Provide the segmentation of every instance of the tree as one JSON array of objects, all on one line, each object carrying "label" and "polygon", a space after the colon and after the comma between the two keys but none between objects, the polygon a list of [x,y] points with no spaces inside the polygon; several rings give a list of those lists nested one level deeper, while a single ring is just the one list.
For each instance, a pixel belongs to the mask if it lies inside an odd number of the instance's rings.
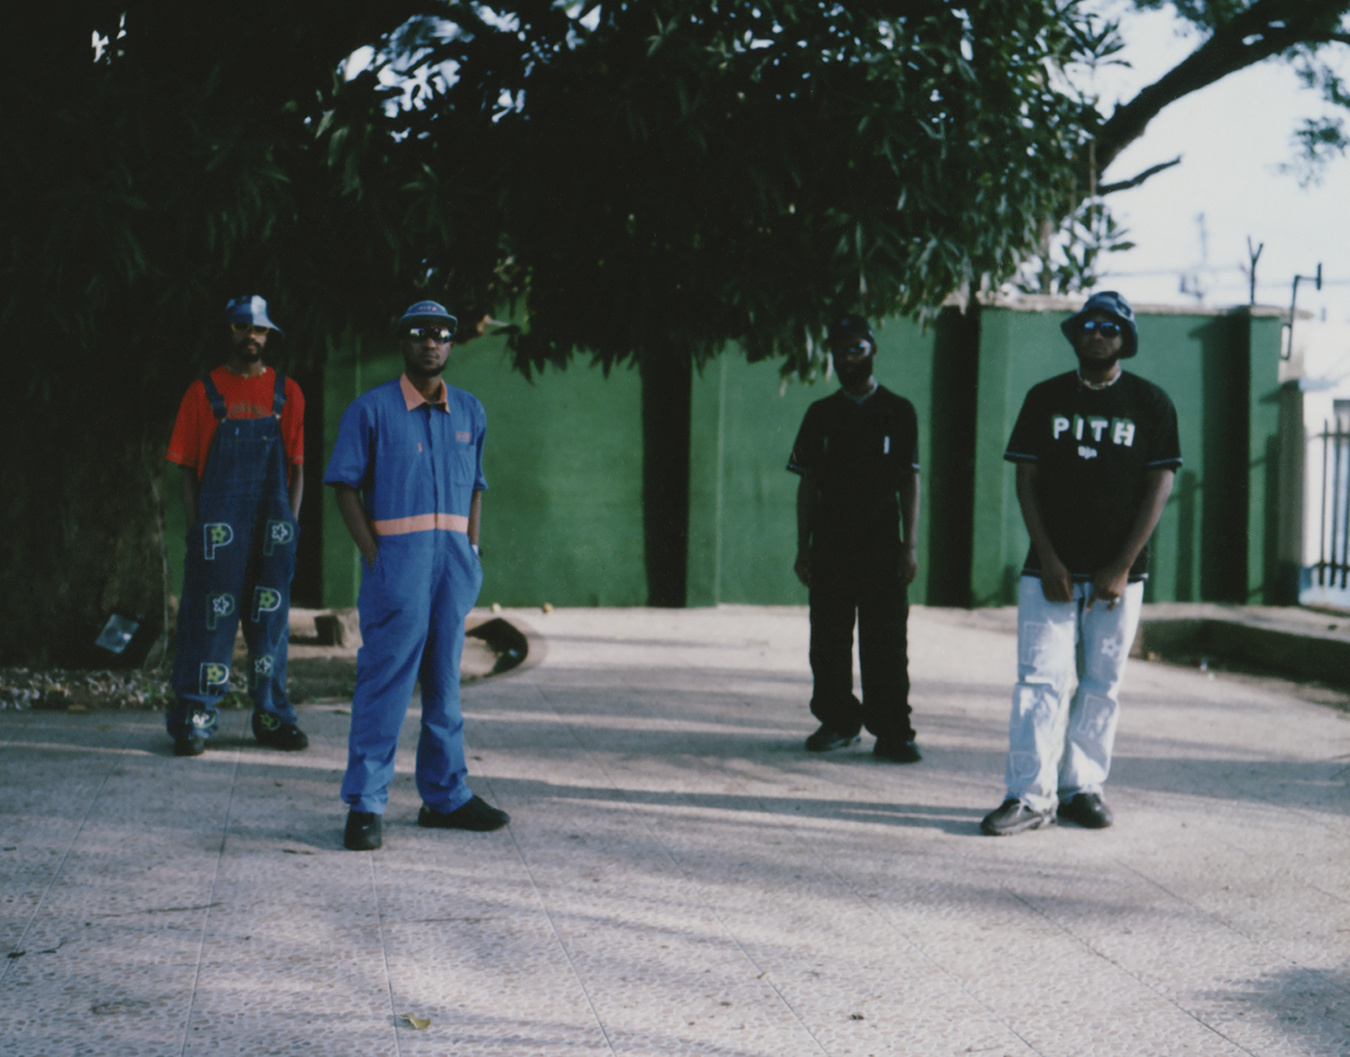
[{"label": "tree", "polygon": [[[262,291],[288,326],[287,370],[321,363],[328,340],[348,330],[379,332],[413,288],[452,301],[473,319],[514,298],[526,321],[511,337],[517,365],[527,373],[585,351],[606,370],[633,363],[643,372],[652,602],[682,600],[689,377],[729,341],[805,377],[821,371],[820,332],[829,313],[855,307],[877,316],[932,311],[947,295],[997,286],[1036,250],[1044,223],[1075,215],[1111,159],[1163,105],[1247,62],[1279,55],[1343,103],[1341,83],[1317,65],[1318,47],[1339,42],[1346,3],[1324,0],[1178,1],[1211,35],[1195,59],[1108,119],[1061,71],[1108,57],[1115,37],[1083,0],[863,0],[846,5],[810,0],[625,0],[592,6],[521,0],[494,6],[436,0],[191,4],[154,0],[86,0],[7,13],[17,46],[4,67],[0,313],[14,364],[0,419],[9,457],[0,466],[6,555],[0,662],[91,661],[88,646],[110,609],[154,619],[163,611],[162,448],[176,401],[190,378],[212,362],[220,310],[228,296]],[[408,108],[379,76],[384,65],[420,77]],[[383,57],[348,81],[338,72],[347,55],[369,43]],[[1309,141],[1324,150],[1340,143],[1334,124]]]},{"label": "tree", "polygon": [[[1292,64],[1307,87],[1317,90],[1333,109],[1350,109],[1350,90],[1327,55],[1329,46],[1350,44],[1348,0],[1133,0],[1134,6],[1145,10],[1169,7],[1205,35],[1191,55],[1107,115],[1099,115],[1087,123],[1087,149],[1079,154],[1079,171],[1069,203],[1043,223],[1036,286],[1046,293],[1088,288],[1095,282],[1095,264],[1100,253],[1129,248],[1124,232],[1112,218],[1103,197],[1130,188],[1181,162],[1178,158],[1121,179],[1104,180],[1104,174],[1125,148],[1142,136],[1151,120],[1173,103],[1240,70],[1272,58]],[[1350,143],[1343,116],[1309,119],[1295,134],[1300,150],[1299,166],[1308,176],[1329,159],[1344,155]],[[1098,61],[1117,61],[1125,45],[1115,23],[1088,18],[1083,24],[1090,38],[1082,44]]]},{"label": "tree", "polygon": [[0,305],[11,374],[0,405],[4,552],[0,663],[94,663],[93,638],[112,609],[161,626],[166,604],[162,541],[163,451],[176,403],[193,375],[219,362],[223,307],[228,297],[265,290],[295,340],[285,364],[293,372],[322,355],[323,337],[345,324],[370,324],[397,299],[392,283],[407,276],[400,245],[382,234],[398,201],[347,203],[335,193],[326,151],[315,144],[314,128],[342,57],[412,11],[397,6],[342,3],[187,5],[159,0],[27,5],[6,15],[18,46],[3,67],[5,164],[0,170],[0,199],[6,220],[0,239]]},{"label": "tree", "polygon": [[[1083,3],[1051,4],[1037,0],[832,4],[780,0],[752,4],[657,0],[638,4],[453,3],[387,55],[390,61],[441,73],[427,80],[414,109],[395,114],[392,125],[437,182],[427,190],[443,201],[497,187],[499,195],[481,214],[500,236],[503,255],[491,296],[524,298],[530,319],[511,342],[524,372],[586,351],[604,368],[635,361],[643,375],[647,545],[651,601],[683,602],[689,372],[731,341],[751,359],[781,356],[784,371],[810,377],[823,367],[819,337],[827,315],[849,307],[879,316],[930,311],[951,294],[998,287],[1059,228],[1070,242],[1063,262],[1047,259],[1041,283],[1063,290],[1091,283],[1100,254],[1129,246],[1100,197],[1159,171],[1106,186],[1099,176],[1163,106],[1245,65],[1276,55],[1314,70],[1319,46],[1337,41],[1346,0],[1179,0],[1179,10],[1210,33],[1192,57],[1108,117],[1065,70],[1115,59],[1123,45],[1116,25]],[[1347,97],[1325,66],[1314,78],[1339,102]]]},{"label": "tree", "polygon": [[[1078,40],[1053,6],[1037,0],[980,0],[958,9],[947,3],[655,2],[564,8],[548,4],[446,5],[441,23],[424,25],[412,52],[390,49],[389,60],[436,69],[413,108],[394,115],[391,130],[433,184],[437,201],[476,196],[505,253],[491,295],[523,298],[529,324],[511,337],[517,364],[526,373],[584,350],[606,369],[634,362],[643,377],[646,531],[650,597],[654,605],[683,603],[690,372],[731,341],[754,360],[780,355],[786,370],[809,376],[823,366],[820,337],[829,314],[854,307],[878,316],[930,310],[951,293],[999,282],[1017,268],[1043,217],[1062,196],[1084,133],[1085,104],[1049,78],[1046,67],[1074,61]],[[459,253],[453,244],[429,267],[448,271]],[[483,187],[498,190],[489,207]]]}]

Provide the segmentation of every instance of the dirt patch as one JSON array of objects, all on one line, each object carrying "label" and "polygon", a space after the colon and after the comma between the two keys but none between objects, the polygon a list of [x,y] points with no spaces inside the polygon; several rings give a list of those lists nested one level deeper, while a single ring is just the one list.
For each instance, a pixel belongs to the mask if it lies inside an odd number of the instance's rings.
[{"label": "dirt patch", "polygon": [[[9,668],[0,670],[0,710],[44,709],[71,711],[102,709],[161,709],[173,699],[167,669],[119,671]],[[356,648],[317,645],[314,636],[302,633],[314,626],[310,624],[294,627],[288,653],[287,688],[294,705],[349,702],[356,684]],[[509,671],[524,662],[530,651],[528,637],[504,618],[470,618],[461,667],[461,682],[470,683]],[[222,710],[251,709],[246,686],[246,649],[241,635],[236,641],[229,691],[219,705]]]}]

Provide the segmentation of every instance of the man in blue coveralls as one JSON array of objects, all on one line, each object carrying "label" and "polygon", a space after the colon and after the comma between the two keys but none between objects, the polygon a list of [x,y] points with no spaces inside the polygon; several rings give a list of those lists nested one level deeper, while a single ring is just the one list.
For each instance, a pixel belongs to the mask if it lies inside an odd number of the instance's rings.
[{"label": "man in blue coveralls", "polygon": [[266,300],[253,295],[229,301],[226,313],[230,346],[226,363],[192,383],[181,402],[166,457],[182,469],[182,499],[189,528],[172,683],[176,698],[166,714],[176,756],[200,756],[217,725],[217,706],[227,691],[235,637],[241,618],[248,651],[248,689],[254,705],[252,729],[259,744],[293,752],[308,746],[286,692],[289,592],[296,561],[297,521],[303,489],[303,395],[294,381],[263,365],[262,356],[270,334],[282,334],[269,317]]},{"label": "man in blue coveralls", "polygon": [[338,508],[365,561],[358,601],[362,636],[352,708],[348,766],[340,794],[349,807],[343,843],[350,850],[373,850],[381,846],[381,820],[394,770],[397,740],[416,682],[422,685],[422,719],[416,759],[416,783],[423,802],[417,821],[423,827],[491,831],[508,823],[508,815],[479,798],[468,787],[458,683],[466,617],[477,598],[483,577],[477,554],[482,492],[487,486],[481,469],[486,417],[481,403],[469,393],[446,384],[442,379],[458,322],[436,301],[421,301],[411,306],[397,324],[406,373],[358,397],[344,412],[324,482],[334,486]]}]

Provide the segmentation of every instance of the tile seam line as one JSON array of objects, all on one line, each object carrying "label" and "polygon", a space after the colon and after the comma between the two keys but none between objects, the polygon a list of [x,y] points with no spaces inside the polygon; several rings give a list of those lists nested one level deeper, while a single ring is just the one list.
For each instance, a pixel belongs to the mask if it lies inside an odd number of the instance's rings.
[{"label": "tile seam line", "polygon": [[701,895],[700,886],[674,856],[667,845],[653,829],[648,818],[640,812],[604,766],[577,736],[572,726],[550,701],[542,686],[535,684],[535,691],[561,723],[581,751],[604,777],[612,789],[620,795],[620,801],[646,832],[687,885],[693,890],[698,901],[717,923],[723,933],[752,967],[760,973],[760,977],[773,991],[783,1006],[822,1053],[829,1054],[828,1050],[781,990],[766,969],[758,963],[728,926],[722,915]]},{"label": "tile seam line", "polygon": [[[1333,892],[1329,892],[1290,867],[1282,864],[1285,876],[1296,884],[1311,890],[1338,904],[1347,904],[1346,898]],[[1212,839],[1226,848],[1236,852],[1249,861],[1256,859],[1246,847],[1216,834],[1210,834]],[[1339,838],[1342,834],[1342,830],[1313,819],[1309,820]],[[1169,891],[1166,893],[1178,899],[1182,898]]]},{"label": "tile seam line", "polygon": [[531,888],[560,949],[566,958],[570,969],[587,1002],[597,1027],[605,1041],[606,1047],[611,1054],[618,1055],[609,1031],[595,1004],[594,999],[576,963],[572,953],[562,935],[546,900],[530,867],[518,840],[508,826],[508,833],[526,876],[530,880]]},{"label": "tile seam line", "polygon": [[[835,871],[829,862],[821,856],[786,818],[777,824],[787,832],[834,876],[838,884],[879,919],[923,958],[945,975],[954,981],[960,990],[983,1008],[1034,1053],[1042,1053],[995,1009],[967,987],[963,981],[952,973],[919,944],[903,932],[867,899]],[[1098,950],[1089,942],[1047,915],[1004,884],[999,884],[1001,889],[1081,946],[1091,954],[1105,961],[1205,1029],[1252,1057],[1256,1055],[1159,990],[1146,980]],[[1157,884],[1150,878],[1140,875],[1146,883]],[[1185,900],[1168,892],[1172,897],[1185,904]],[[770,814],[767,805],[763,805],[765,811]],[[1249,941],[1256,942],[1239,931]],[[1220,921],[1227,928],[1227,923]]]},{"label": "tile seam line", "polygon": [[[1034,1054],[1043,1055],[1043,1051],[1038,1049],[995,1009],[967,987],[964,981],[934,957],[921,945],[904,932],[866,897],[838,873],[828,860],[807,840],[799,827],[792,825],[790,819],[779,812],[772,811],[762,796],[752,794],[754,800],[760,804],[761,809],[788,838],[794,841],[823,866],[826,872],[835,878],[835,882],[859,904],[864,907],[924,960],[949,980],[964,994],[983,1009]],[[698,759],[704,758],[695,741],[686,734],[684,739],[694,751],[693,755]],[[847,786],[851,789],[861,788],[860,783],[854,782]]]},{"label": "tile seam line", "polygon": [[[1342,994],[1350,994],[1350,990],[1330,979],[1324,971],[1302,964],[1267,941],[1250,934],[1217,913],[1200,907],[1192,901],[1172,891],[1158,881],[1120,860],[1114,860],[1116,864],[1190,909],[1257,947],[1263,948],[1283,960],[1290,966],[1319,980],[1332,990]],[[1314,886],[1307,885],[1317,891],[1322,891]]]},{"label": "tile seam line", "polygon": [[1001,888],[1010,896],[1044,921],[1068,937],[1093,956],[1099,958],[1193,1021],[1202,1028],[1249,1057],[1261,1057],[1257,1053],[1233,1039],[1170,996],[1162,992],[1148,980],[1100,950],[1087,939],[1079,936],[1073,931],[1047,914],[1018,893],[1001,884]]},{"label": "tile seam line", "polygon": [[[44,906],[56,881],[62,874],[72,852],[108,782],[127,751],[126,747],[141,724],[138,718],[132,724],[121,747],[107,769],[88,805],[59,862],[53,871],[22,932],[14,944],[14,951],[20,951]],[[0,985],[4,982],[11,966],[19,959],[6,957],[4,966],[0,971]]]},{"label": "tile seam line", "polygon": [[[515,833],[508,824],[507,831],[524,874],[530,882],[532,891],[539,907],[568,963],[568,967],[586,999],[597,1027],[605,1041],[607,1048],[611,1054],[617,1054],[610,1033],[596,1007],[595,1002],[558,927]],[[539,696],[544,697],[537,684],[525,683],[532,686]],[[491,779],[484,776],[489,792],[492,788]]]},{"label": "tile seam line", "polygon": [[227,842],[243,747],[236,746],[220,840],[216,855],[216,860],[202,925],[187,1012],[184,1020],[182,1044],[180,1050],[180,1057],[186,1057],[191,1041],[191,1026],[196,1004],[212,908],[216,905],[215,896]]},{"label": "tile seam line", "polygon": [[370,869],[371,890],[376,912],[376,924],[386,981],[386,987],[391,1017],[391,1024],[396,1054],[402,1057],[401,1039],[399,1028],[399,1019],[385,933],[381,902],[379,896],[379,886],[377,868],[373,852],[366,852]]},{"label": "tile seam line", "polygon": [[[568,966],[587,1001],[598,1028],[610,1053],[618,1056],[609,1032],[595,1005],[594,1000],[561,934],[516,836],[508,824],[507,831],[526,877],[529,881],[536,900],[559,946],[568,962]],[[384,949],[384,937],[382,917],[379,910],[377,894],[377,915],[380,919],[381,948]],[[488,790],[492,789],[491,779],[485,775],[483,779]],[[389,982],[391,998],[393,987],[391,978]],[[386,971],[388,974],[388,963],[386,955]]]}]

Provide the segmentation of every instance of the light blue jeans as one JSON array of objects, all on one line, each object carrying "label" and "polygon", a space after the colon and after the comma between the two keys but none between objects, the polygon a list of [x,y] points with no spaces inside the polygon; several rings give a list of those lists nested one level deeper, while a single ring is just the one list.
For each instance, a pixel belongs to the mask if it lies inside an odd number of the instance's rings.
[{"label": "light blue jeans", "polygon": [[[1130,583],[1113,609],[1100,600],[1087,610],[1092,584],[1075,582],[1072,602],[1047,602],[1039,577],[1022,576],[1019,588],[1018,621],[1018,681],[1013,690],[1006,781],[1009,798],[1019,799],[1036,811],[1054,811],[1058,801],[1082,792],[1099,793],[1108,776],[1119,708],[1118,693],[1141,611],[1144,583]],[[1071,687],[1071,676],[1077,676],[1077,687]]]}]

